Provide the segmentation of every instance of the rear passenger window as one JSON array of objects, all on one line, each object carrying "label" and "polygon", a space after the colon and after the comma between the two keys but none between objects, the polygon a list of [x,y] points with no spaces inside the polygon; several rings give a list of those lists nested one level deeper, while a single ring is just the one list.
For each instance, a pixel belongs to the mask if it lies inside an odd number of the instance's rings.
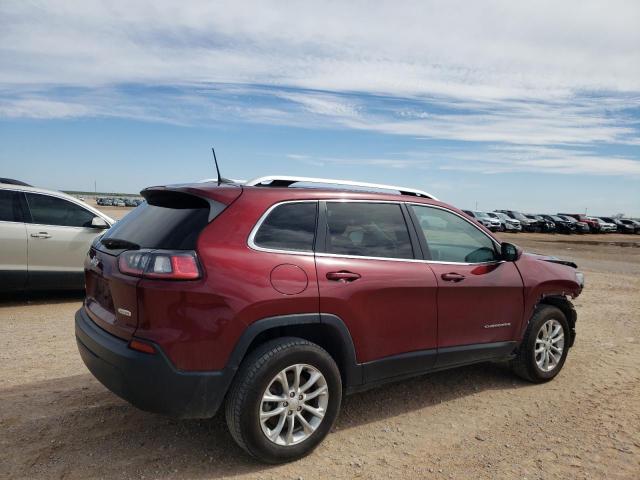
[{"label": "rear passenger window", "polygon": [[0,221],[17,222],[22,222],[22,212],[19,199],[19,193],[7,190],[0,190]]},{"label": "rear passenger window", "polygon": [[254,238],[255,245],[265,248],[280,250],[305,251],[313,251],[316,226],[317,202],[298,202],[282,204],[274,208],[260,226]]},{"label": "rear passenger window", "polygon": [[327,202],[327,220],[328,226],[327,249],[328,253],[346,255],[391,258],[410,259],[414,258],[412,247],[406,223],[400,205],[392,203],[334,202]]}]

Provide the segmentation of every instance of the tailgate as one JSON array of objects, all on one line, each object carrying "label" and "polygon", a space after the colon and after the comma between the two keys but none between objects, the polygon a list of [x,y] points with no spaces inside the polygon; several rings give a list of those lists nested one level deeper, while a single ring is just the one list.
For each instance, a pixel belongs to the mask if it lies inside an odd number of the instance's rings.
[{"label": "tailgate", "polygon": [[139,285],[142,277],[130,271],[122,272],[118,265],[119,257],[125,252],[136,251],[147,252],[152,251],[195,252],[199,234],[212,220],[240,195],[242,189],[238,187],[212,187],[208,185],[179,187],[156,187],[144,190],[142,194],[146,201],[125,216],[94,242],[85,261],[86,293],[85,307],[92,320],[100,327],[114,335],[127,340],[133,336],[141,320],[138,305]]},{"label": "tailgate", "polygon": [[90,317],[97,325],[114,335],[127,340],[131,338],[137,327],[138,320],[136,287],[140,279],[136,277],[121,274],[118,269],[117,262],[117,256],[96,249],[92,247],[89,252],[85,264],[86,297],[85,306]]}]

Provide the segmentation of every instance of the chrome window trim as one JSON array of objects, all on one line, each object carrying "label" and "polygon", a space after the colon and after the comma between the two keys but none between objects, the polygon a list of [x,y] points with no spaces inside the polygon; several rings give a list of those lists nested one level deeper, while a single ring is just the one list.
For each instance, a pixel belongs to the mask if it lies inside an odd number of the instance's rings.
[{"label": "chrome window trim", "polygon": [[252,250],[270,253],[323,257],[326,258],[340,258],[389,261],[416,263],[437,264],[470,266],[475,265],[486,265],[504,263],[504,260],[498,260],[486,262],[471,263],[465,262],[455,262],[431,260],[419,259],[408,259],[389,257],[377,257],[335,254],[322,252],[277,249],[262,247],[255,244],[255,235],[268,215],[277,207],[284,204],[295,203],[309,203],[314,202],[319,203],[319,201],[345,203],[343,202],[362,203],[387,203],[413,205],[429,207],[440,209],[453,214],[461,218],[489,238],[495,245],[499,247],[500,243],[480,229],[469,220],[461,215],[449,209],[435,205],[422,203],[387,200],[376,200],[354,199],[337,198],[335,199],[317,199],[287,200],[276,203],[270,206],[260,217],[250,232],[247,243]]},{"label": "chrome window trim", "polygon": [[468,266],[475,265],[486,265],[500,263],[504,262],[504,260],[476,263],[453,262],[443,261],[438,261],[419,259],[406,259],[390,257],[376,257],[352,255],[333,254],[320,252],[315,254],[316,257],[339,258],[374,260],[405,262],[415,263],[436,264],[459,265],[464,265]]}]

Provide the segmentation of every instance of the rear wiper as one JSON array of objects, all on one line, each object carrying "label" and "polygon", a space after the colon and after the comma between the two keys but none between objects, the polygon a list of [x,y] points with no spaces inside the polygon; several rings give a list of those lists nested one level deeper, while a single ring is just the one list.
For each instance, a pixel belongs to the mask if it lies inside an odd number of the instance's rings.
[{"label": "rear wiper", "polygon": [[102,244],[109,249],[123,249],[136,250],[141,249],[139,245],[133,242],[127,240],[115,238],[104,238],[100,240]]}]

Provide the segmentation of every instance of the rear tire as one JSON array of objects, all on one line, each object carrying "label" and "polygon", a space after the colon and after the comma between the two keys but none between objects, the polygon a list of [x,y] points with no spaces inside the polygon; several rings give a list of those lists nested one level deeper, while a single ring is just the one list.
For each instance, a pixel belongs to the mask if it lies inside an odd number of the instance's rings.
[{"label": "rear tire", "polygon": [[227,397],[225,413],[228,427],[235,441],[251,455],[264,462],[276,464],[298,459],[310,453],[324,438],[332,428],[339,412],[342,396],[342,386],[340,372],[332,357],[321,347],[304,339],[292,337],[285,337],[267,342],[256,349],[243,361]]},{"label": "rear tire", "polygon": [[522,342],[518,350],[516,358],[511,361],[511,368],[519,377],[534,383],[541,383],[553,379],[561,370],[565,362],[569,348],[570,330],[566,317],[561,310],[554,306],[541,304],[537,306],[527,328]]}]

